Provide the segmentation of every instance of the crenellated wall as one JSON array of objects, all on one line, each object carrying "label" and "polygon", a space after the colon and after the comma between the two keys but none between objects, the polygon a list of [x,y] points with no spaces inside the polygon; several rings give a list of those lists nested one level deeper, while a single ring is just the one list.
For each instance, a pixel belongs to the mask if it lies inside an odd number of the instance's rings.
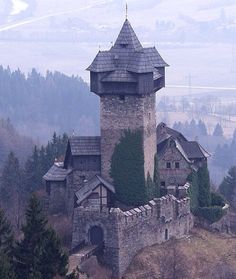
[{"label": "crenellated wall", "polygon": [[89,233],[90,228],[94,226],[98,226],[103,230],[104,236],[104,258],[107,264],[112,268],[114,274],[118,279],[122,276],[133,258],[138,252],[142,248],[166,241],[172,236],[178,238],[188,234],[193,225],[193,219],[190,210],[190,199],[186,198],[179,200],[171,195],[150,201],[149,204],[123,212],[118,208],[114,208],[100,212],[101,211],[93,211],[89,208],[82,207],[75,209],[74,216],[74,227],[72,244],[72,248],[77,246],[81,241],[90,242]]}]

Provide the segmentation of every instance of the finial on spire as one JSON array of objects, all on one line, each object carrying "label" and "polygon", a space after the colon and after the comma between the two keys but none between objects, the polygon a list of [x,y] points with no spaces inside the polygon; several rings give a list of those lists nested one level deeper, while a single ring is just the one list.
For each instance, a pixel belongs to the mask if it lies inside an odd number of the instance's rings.
[{"label": "finial on spire", "polygon": [[126,19],[128,19],[128,3],[126,1]]}]

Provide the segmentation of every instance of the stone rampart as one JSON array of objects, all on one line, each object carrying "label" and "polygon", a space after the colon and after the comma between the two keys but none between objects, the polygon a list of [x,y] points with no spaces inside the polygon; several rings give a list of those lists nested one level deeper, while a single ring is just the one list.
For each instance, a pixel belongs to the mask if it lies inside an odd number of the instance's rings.
[{"label": "stone rampart", "polygon": [[171,237],[179,238],[188,234],[193,225],[193,220],[190,211],[190,199],[186,198],[179,200],[173,196],[169,195],[158,199],[152,200],[146,205],[135,208],[125,212],[116,207],[109,210],[99,211],[93,211],[88,208],[81,207],[76,209],[74,215],[73,247],[84,241],[89,244],[90,240],[89,231],[93,226],[98,226],[103,230],[104,238],[104,257],[105,261],[112,269],[115,277],[120,278],[124,273],[133,258],[142,248],[167,241]]}]

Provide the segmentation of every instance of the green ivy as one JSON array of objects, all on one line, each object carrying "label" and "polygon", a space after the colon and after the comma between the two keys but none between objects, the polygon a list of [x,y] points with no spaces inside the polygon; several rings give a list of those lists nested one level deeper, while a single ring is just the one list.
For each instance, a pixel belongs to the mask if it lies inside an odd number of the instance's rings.
[{"label": "green ivy", "polygon": [[198,178],[197,172],[193,171],[188,177],[187,180],[191,185],[189,189],[188,190],[188,194],[190,198],[190,203],[191,211],[193,214],[195,213],[199,206],[198,197],[199,197],[199,193]]},{"label": "green ivy", "polygon": [[158,159],[157,154],[155,154],[154,161],[154,176],[153,181],[155,186],[154,197],[159,198],[160,196],[160,177],[159,172]]},{"label": "green ivy", "polygon": [[148,199],[146,183],[145,179],[144,166],[144,160],[143,141],[142,132],[139,130],[132,132],[128,130],[123,133],[119,143],[115,147],[114,152],[111,161],[111,167],[110,174],[113,179],[114,184],[116,189],[116,198],[121,202],[127,205],[137,206],[146,203]]}]

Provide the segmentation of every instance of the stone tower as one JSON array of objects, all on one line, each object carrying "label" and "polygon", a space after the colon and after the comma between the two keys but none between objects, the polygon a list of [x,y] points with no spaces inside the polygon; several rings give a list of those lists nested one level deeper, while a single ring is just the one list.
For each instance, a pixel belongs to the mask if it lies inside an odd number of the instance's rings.
[{"label": "stone tower", "polygon": [[143,48],[131,26],[128,20],[126,19],[115,43],[109,51],[100,51],[88,69],[90,72],[90,77],[91,91],[100,96],[101,136],[101,174],[106,179],[111,180],[109,175],[111,158],[115,147],[124,131],[129,129],[131,131],[141,130],[143,137],[143,143],[145,166],[145,175],[149,174],[153,177],[154,167],[154,158],[156,151],[156,137],[155,92],[159,90],[165,86],[165,67],[168,66],[155,48]]}]

